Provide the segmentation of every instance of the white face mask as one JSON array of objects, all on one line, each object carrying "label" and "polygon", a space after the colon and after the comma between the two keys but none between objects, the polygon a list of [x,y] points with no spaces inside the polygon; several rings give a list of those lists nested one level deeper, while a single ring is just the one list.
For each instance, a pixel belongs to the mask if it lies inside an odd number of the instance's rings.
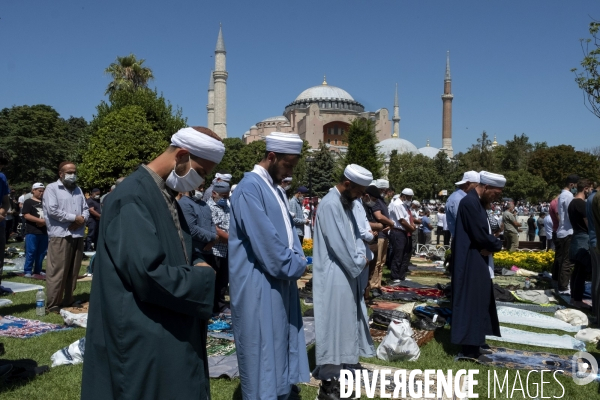
[{"label": "white face mask", "polygon": [[404,200],[403,203],[405,206],[410,207],[411,205],[411,201],[409,200]]},{"label": "white face mask", "polygon": [[193,190],[204,183],[204,179],[191,167],[191,157],[189,161],[190,167],[187,173],[183,176],[177,175],[175,171],[175,166],[167,178],[165,182],[166,186],[175,191],[180,192],[188,192]]},{"label": "white face mask", "polygon": [[298,196],[298,201],[301,203],[303,203],[304,199],[304,197],[302,196]]},{"label": "white face mask", "polygon": [[202,199],[203,195],[204,194],[200,191],[196,190],[193,197],[194,197],[194,199],[198,200]]},{"label": "white face mask", "polygon": [[372,207],[376,204],[374,200],[373,202],[372,200],[368,202],[365,202],[365,203],[368,207]]},{"label": "white face mask", "polygon": [[71,185],[75,183],[77,179],[77,178],[76,174],[65,174],[63,179],[64,183],[71,184]]}]

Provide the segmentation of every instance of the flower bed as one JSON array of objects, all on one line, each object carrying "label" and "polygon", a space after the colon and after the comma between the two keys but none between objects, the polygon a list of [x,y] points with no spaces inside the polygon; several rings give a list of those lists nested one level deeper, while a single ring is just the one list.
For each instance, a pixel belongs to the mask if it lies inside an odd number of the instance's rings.
[{"label": "flower bed", "polygon": [[305,238],[303,240],[302,246],[305,256],[312,256],[313,252],[313,239],[309,239]]},{"label": "flower bed", "polygon": [[554,260],[554,251],[544,252],[514,252],[502,251],[494,254],[494,265],[497,266],[509,269],[514,266],[537,272],[547,271],[551,271]]}]

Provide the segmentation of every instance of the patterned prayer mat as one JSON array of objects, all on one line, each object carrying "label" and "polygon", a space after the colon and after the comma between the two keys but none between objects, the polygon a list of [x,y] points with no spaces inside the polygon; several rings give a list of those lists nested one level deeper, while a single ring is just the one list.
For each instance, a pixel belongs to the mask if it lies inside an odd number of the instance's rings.
[{"label": "patterned prayer mat", "polygon": [[[458,356],[454,360],[463,360],[474,361],[483,365],[498,367],[509,369],[528,370],[561,370],[564,375],[573,376],[573,356],[564,356],[543,352],[536,352],[516,350],[507,348],[490,346],[493,353],[485,356],[493,360],[489,362],[482,362],[476,359]],[[591,365],[587,369],[587,373],[591,373]]]},{"label": "patterned prayer mat", "polygon": [[0,336],[16,338],[27,338],[41,335],[48,332],[68,330],[72,329],[72,328],[55,324],[47,323],[35,320],[31,320],[10,316],[6,316],[0,320]]},{"label": "patterned prayer mat", "polygon": [[209,336],[207,339],[207,356],[226,356],[234,354],[236,351],[235,343],[229,340],[216,338]]},{"label": "patterned prayer mat", "polygon": [[553,313],[560,309],[564,309],[566,306],[559,305],[543,306],[535,304],[515,303],[496,301],[496,306],[499,307],[503,306],[515,308],[534,312]]},{"label": "patterned prayer mat", "polygon": [[415,294],[424,298],[439,298],[444,296],[444,292],[441,290],[433,288],[423,288],[401,287],[397,286],[391,287],[392,286],[381,287],[382,292],[391,293],[398,293],[396,292],[405,293],[411,293]]}]

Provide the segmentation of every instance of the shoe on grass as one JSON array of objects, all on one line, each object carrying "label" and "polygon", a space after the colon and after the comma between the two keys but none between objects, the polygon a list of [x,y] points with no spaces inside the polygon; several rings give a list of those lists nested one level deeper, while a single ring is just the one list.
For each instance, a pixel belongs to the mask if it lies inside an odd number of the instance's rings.
[{"label": "shoe on grass", "polygon": [[27,273],[23,275],[25,276],[23,277],[28,278],[32,278],[32,274],[31,273]]}]

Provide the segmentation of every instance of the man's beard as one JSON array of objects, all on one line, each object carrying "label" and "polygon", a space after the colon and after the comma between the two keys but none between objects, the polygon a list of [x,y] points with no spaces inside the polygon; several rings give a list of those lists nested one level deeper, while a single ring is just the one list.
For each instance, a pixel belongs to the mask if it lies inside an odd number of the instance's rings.
[{"label": "man's beard", "polygon": [[495,200],[494,195],[491,195],[486,192],[484,192],[480,198],[480,201],[482,205],[486,210],[490,208],[490,206],[493,202]]},{"label": "man's beard", "polygon": [[353,200],[350,194],[350,191],[346,189],[339,194],[341,194],[340,199],[340,201],[344,209],[347,211],[352,209],[352,206]]},{"label": "man's beard", "polygon": [[283,179],[278,176],[278,169],[277,162],[276,162],[268,166],[268,168],[267,171],[274,183],[279,182]]}]

